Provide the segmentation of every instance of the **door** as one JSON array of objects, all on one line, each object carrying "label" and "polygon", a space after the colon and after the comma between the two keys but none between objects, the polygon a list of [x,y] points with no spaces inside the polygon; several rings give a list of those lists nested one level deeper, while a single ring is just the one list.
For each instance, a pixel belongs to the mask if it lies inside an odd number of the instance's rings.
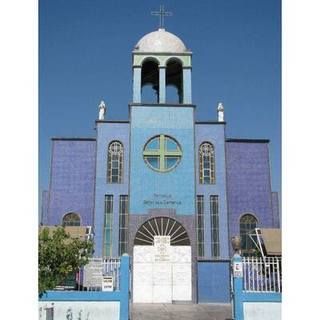
[{"label": "door", "polygon": [[[192,301],[191,246],[185,230],[181,230],[181,224],[170,218],[160,217],[158,221],[152,221],[147,229],[146,224],[148,225],[149,220],[138,230],[133,252],[133,303],[172,303],[172,301]],[[152,235],[152,229],[157,232]]]}]

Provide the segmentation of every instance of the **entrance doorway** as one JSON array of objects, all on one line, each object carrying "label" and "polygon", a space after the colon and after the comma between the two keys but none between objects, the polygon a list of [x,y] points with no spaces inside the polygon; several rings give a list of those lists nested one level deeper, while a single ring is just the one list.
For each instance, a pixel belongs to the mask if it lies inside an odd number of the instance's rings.
[{"label": "entrance doorway", "polygon": [[172,301],[192,301],[192,280],[191,247],[188,235],[183,225],[174,219],[166,217],[156,217],[145,222],[137,231],[134,243],[133,256],[133,303],[172,303]]}]

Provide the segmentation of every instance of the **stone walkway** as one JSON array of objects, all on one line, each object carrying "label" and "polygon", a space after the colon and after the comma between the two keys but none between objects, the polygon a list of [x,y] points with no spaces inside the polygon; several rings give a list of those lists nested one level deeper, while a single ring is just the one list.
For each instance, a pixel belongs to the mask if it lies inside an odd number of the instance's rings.
[{"label": "stone walkway", "polygon": [[229,304],[132,304],[131,311],[131,320],[231,320],[232,316],[231,305]]}]

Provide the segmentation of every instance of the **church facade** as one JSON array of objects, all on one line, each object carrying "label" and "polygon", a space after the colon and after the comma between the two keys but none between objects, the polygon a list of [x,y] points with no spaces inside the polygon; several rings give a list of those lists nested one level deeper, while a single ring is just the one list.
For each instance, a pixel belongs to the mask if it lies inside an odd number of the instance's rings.
[{"label": "church facade", "polygon": [[[192,102],[192,54],[178,37],[161,28],[142,37],[136,45],[132,53],[133,85],[133,97],[129,107],[129,121],[116,121],[105,119],[106,106],[102,102],[99,107],[99,118],[96,122],[96,136],[92,138],[52,138],[51,171],[49,189],[43,193],[42,214],[42,225],[79,225],[92,227],[95,247],[94,254],[98,257],[115,257],[127,253],[132,257],[133,269],[133,302],[163,302],[182,301],[205,302],[230,302],[230,258],[232,254],[231,237],[241,235],[243,252],[250,254],[253,248],[247,233],[256,227],[279,228],[278,194],[271,191],[271,185],[268,140],[254,139],[230,139],[226,137],[223,104],[217,106],[217,121],[200,122],[195,120],[196,107]],[[176,95],[169,94],[169,88],[174,88]],[[154,92],[153,96],[148,95],[148,90]]]}]

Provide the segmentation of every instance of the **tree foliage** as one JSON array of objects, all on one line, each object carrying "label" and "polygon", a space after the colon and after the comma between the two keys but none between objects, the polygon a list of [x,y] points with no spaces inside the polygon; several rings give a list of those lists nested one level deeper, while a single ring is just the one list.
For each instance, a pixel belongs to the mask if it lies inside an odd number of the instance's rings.
[{"label": "tree foliage", "polygon": [[39,234],[38,251],[39,267],[38,276],[38,289],[40,297],[46,290],[51,290],[61,283],[70,273],[74,273],[81,267],[88,263],[88,259],[91,254],[93,245],[91,240],[86,241],[70,237],[62,227],[58,227],[51,235],[48,228],[44,228]]}]

